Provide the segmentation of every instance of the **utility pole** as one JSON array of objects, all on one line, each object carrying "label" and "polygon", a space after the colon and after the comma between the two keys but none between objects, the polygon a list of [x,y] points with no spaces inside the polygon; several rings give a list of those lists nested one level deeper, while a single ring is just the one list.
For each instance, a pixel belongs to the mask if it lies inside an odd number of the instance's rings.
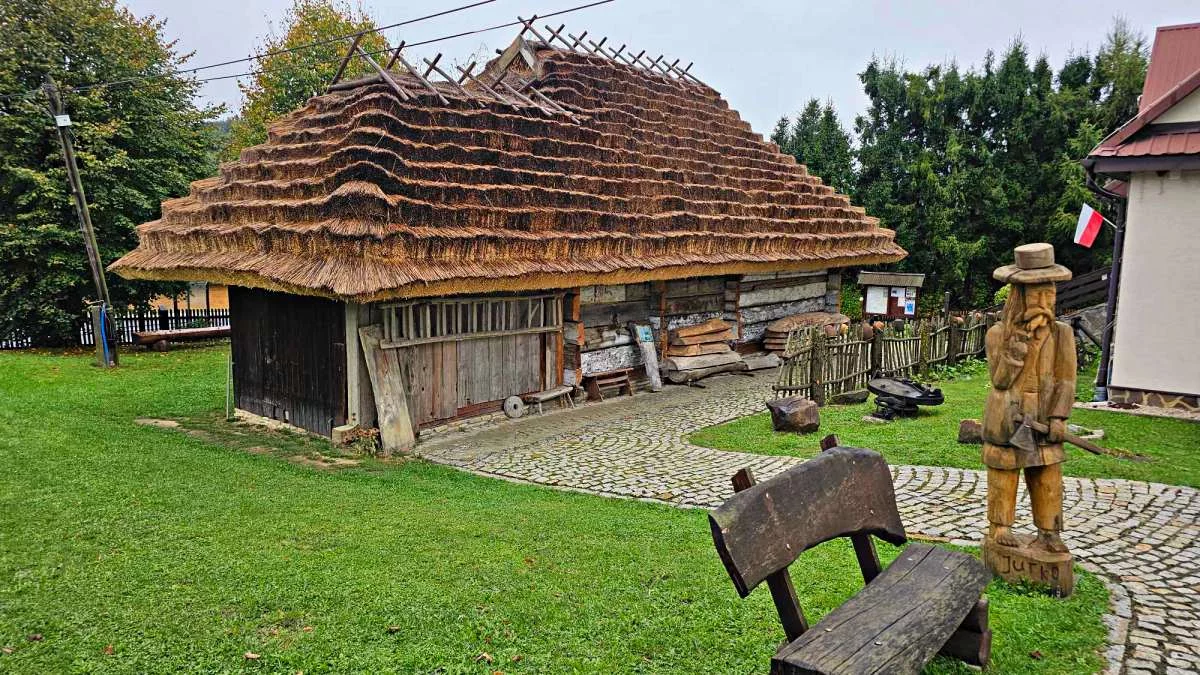
[{"label": "utility pole", "polygon": [[71,123],[69,115],[65,112],[59,92],[51,77],[47,75],[43,88],[48,100],[50,113],[53,118],[63,154],[76,212],[99,302],[90,306],[98,364],[102,367],[114,367],[118,365],[117,346],[119,341],[115,331],[115,326],[110,313],[112,308],[102,262],[99,253],[82,182],[79,173],[70,129]]}]

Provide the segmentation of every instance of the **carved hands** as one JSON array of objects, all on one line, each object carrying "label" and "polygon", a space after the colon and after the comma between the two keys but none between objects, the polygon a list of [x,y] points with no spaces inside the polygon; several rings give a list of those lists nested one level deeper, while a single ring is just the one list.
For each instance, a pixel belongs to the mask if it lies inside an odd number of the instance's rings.
[{"label": "carved hands", "polygon": [[1052,443],[1060,443],[1064,441],[1066,432],[1066,420],[1061,418],[1050,418],[1048,427],[1047,440]]}]

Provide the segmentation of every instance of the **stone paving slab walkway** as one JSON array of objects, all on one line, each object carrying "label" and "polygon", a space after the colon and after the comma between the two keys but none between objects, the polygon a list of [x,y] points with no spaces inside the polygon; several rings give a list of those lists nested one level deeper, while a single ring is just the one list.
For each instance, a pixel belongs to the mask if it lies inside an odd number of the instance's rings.
[{"label": "stone paving slab walkway", "polygon": [[[698,429],[764,410],[770,375],[755,376],[726,376],[706,379],[707,388],[669,387],[659,394],[641,393],[575,409],[521,419],[466,433],[447,433],[419,443],[415,452],[428,460],[491,476],[616,497],[650,499],[688,507],[715,507],[733,492],[728,479],[739,468],[750,466],[762,480],[804,460],[722,451],[691,445],[685,436]],[[1200,491],[1191,488],[1124,480],[1066,478],[1064,487],[1065,539],[1081,564],[1105,577],[1114,593],[1110,623],[1109,673],[1200,673]],[[974,470],[917,466],[892,466],[900,512],[910,536],[941,538],[960,544],[979,544],[985,525],[986,475]],[[1018,515],[1019,522],[1032,522],[1026,505]]]}]

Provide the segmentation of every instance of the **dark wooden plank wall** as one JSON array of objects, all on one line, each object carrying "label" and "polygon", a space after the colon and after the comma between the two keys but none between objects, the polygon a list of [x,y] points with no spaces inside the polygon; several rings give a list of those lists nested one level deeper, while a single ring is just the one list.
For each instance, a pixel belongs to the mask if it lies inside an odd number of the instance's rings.
[{"label": "dark wooden plank wall", "polygon": [[330,435],[333,427],[344,424],[346,418],[345,317],[343,304],[331,300],[236,287],[230,289],[231,331],[236,406],[249,412],[280,420],[323,435]]}]

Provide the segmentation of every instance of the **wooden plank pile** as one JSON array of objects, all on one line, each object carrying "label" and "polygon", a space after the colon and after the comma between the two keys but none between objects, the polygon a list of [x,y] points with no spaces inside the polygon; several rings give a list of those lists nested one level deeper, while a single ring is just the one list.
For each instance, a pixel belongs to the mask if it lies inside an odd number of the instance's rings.
[{"label": "wooden plank pile", "polygon": [[763,339],[763,348],[767,351],[778,354],[783,354],[787,345],[788,335],[793,331],[809,327],[822,326],[826,327],[827,334],[835,334],[840,331],[842,326],[849,324],[849,317],[843,314],[826,312],[808,312],[790,316],[771,322],[766,328]]},{"label": "wooden plank pile", "polygon": [[722,319],[713,319],[700,324],[680,327],[670,331],[666,353],[662,369],[667,381],[678,384],[691,382],[713,374],[748,370],[740,354],[731,349],[729,342],[735,339],[732,327]]}]

